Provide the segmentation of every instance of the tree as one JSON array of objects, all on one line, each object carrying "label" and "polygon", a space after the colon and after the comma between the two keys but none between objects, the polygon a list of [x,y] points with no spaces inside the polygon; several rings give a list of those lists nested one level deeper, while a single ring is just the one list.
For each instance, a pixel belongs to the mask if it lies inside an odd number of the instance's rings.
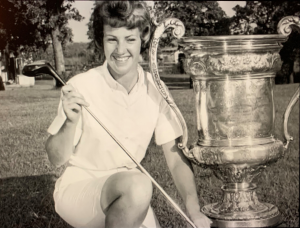
[{"label": "tree", "polygon": [[289,36],[286,42],[283,43],[283,47],[280,51],[279,53],[281,57],[282,63],[281,71],[280,71],[278,75],[275,79],[278,84],[287,83],[291,83],[290,79],[293,79],[295,83],[299,83],[299,76],[296,78],[290,78],[290,77],[292,73],[292,77],[295,77],[297,73],[298,74],[300,73],[294,68],[298,67],[299,69],[300,48],[300,29],[299,27],[295,25],[291,25],[292,29],[292,32]]},{"label": "tree", "polygon": [[[20,1],[6,0],[2,0],[4,1],[0,1],[0,40],[1,38],[0,47],[1,51],[6,48],[9,43],[9,50],[12,51],[17,52],[20,46],[33,46],[35,41],[35,36],[36,26],[29,21],[22,12],[26,10],[25,5]],[[26,31],[26,33],[23,32]]]},{"label": "tree", "polygon": [[65,70],[63,52],[63,47],[68,41],[72,41],[72,30],[66,26],[69,19],[73,19],[79,21],[84,18],[79,13],[72,5],[73,0],[29,0],[25,1],[15,0],[1,0],[0,9],[4,9],[8,15],[8,19],[1,16],[0,23],[1,28],[0,33],[3,34],[3,39],[9,47],[10,50],[13,49],[19,50],[26,47],[36,50],[41,47],[45,50],[52,43],[54,53],[55,67],[59,74],[64,74]]},{"label": "tree", "polygon": [[231,31],[231,34],[276,34],[278,22],[285,16],[300,15],[300,1],[280,1],[247,1],[244,7],[237,5],[232,9],[236,12],[232,19],[232,23],[230,27]]},{"label": "tree", "polygon": [[[29,49],[29,47],[33,47],[35,44],[35,40],[37,33],[36,26],[27,19],[24,14],[20,13],[26,10],[26,6],[19,1],[4,0],[0,2],[0,50],[4,56],[4,60],[6,65],[6,69],[10,69],[10,57],[12,53],[14,56],[18,56],[22,50]],[[8,71],[9,78],[14,79],[11,72]]]},{"label": "tree", "polygon": [[[300,16],[300,1],[247,1],[244,7],[237,6],[233,8],[236,13],[232,20],[230,27],[231,33],[236,35],[241,34],[277,34],[277,26],[279,22],[283,17],[290,16]],[[294,63],[298,56],[299,48],[299,29],[293,25],[293,32],[289,37],[287,42],[283,43],[283,47],[280,52],[282,63],[281,71],[277,73],[276,79],[276,83],[288,83],[290,76],[293,71]]]},{"label": "tree", "polygon": [[[157,22],[160,23],[163,19],[172,17],[176,18],[180,20],[184,23],[186,31],[185,36],[200,36],[217,35],[221,34],[228,33],[219,26],[219,22],[221,21],[226,24],[226,22],[222,19],[226,17],[225,13],[219,5],[217,1],[155,1],[154,8],[154,14],[157,19]],[[171,34],[171,30],[166,32],[166,36],[161,39],[160,46],[167,46],[172,45],[172,41],[174,38]],[[218,28],[216,31],[216,26]]]}]

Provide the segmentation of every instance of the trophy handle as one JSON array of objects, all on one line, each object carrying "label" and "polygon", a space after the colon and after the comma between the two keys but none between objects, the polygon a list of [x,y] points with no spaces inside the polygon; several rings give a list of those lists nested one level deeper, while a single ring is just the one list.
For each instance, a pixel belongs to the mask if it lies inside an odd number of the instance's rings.
[{"label": "trophy handle", "polygon": [[292,28],[289,26],[292,25],[292,24],[297,26],[300,27],[300,18],[297,16],[287,16],[283,18],[279,21],[279,22],[277,26],[277,32],[286,36],[290,35],[291,31],[292,33]]},{"label": "trophy handle", "polygon": [[295,105],[299,99],[300,85],[297,90],[291,99],[286,109],[284,116],[284,123],[283,121],[284,135],[286,140],[286,144],[284,146],[285,149],[287,149],[289,144],[289,142],[293,140],[293,138],[288,132],[288,126],[287,126],[290,113]]},{"label": "trophy handle", "polygon": [[[187,147],[188,136],[188,132],[187,128],[186,123],[180,111],[174,101],[167,87],[162,84],[160,78],[158,71],[157,60],[157,50],[160,38],[164,31],[169,28],[173,28],[173,36],[179,39],[183,36],[185,32],[185,28],[182,22],[175,18],[168,18],[161,22],[157,27],[154,33],[150,46],[149,54],[150,62],[150,70],[156,87],[162,96],[166,101],[175,113],[182,127],[183,132],[183,136],[180,138],[180,142],[178,144],[178,148],[182,150],[186,157],[193,160],[194,158]],[[155,21],[154,24],[158,24]]]},{"label": "trophy handle", "polygon": [[[289,16],[282,18],[279,22],[277,28],[277,32],[286,36],[290,35],[291,31],[292,33],[292,27],[291,29],[290,25],[295,25],[299,27],[300,27],[300,18],[297,16]],[[284,121],[283,125],[284,131],[284,135],[286,140],[286,144],[284,146],[285,149],[287,149],[289,144],[289,142],[293,140],[293,137],[289,135],[287,125],[290,113],[293,107],[299,99],[299,91],[300,87],[299,86],[297,90],[291,99],[289,103],[284,115]]]}]

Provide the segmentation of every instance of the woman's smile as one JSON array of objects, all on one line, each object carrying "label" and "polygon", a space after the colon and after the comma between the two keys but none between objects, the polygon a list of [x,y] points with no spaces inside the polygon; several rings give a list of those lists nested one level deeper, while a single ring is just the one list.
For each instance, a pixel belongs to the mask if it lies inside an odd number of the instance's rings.
[{"label": "woman's smile", "polygon": [[130,56],[121,57],[115,56],[113,56],[113,57],[117,63],[126,63],[127,61],[128,59],[129,61]]}]

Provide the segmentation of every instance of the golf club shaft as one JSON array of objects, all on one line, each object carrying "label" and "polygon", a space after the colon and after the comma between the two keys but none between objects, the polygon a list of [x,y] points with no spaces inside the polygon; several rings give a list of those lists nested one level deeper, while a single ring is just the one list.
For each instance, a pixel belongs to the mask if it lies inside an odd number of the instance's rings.
[{"label": "golf club shaft", "polygon": [[[197,228],[194,224],[188,217],[181,209],[173,200],[163,189],[152,177],[143,167],[140,163],[136,161],[136,160],[131,154],[121,143],[102,123],[90,110],[88,107],[82,106],[98,123],[112,138],[121,148],[130,158],[137,166],[151,181],[161,192],[169,202],[180,215],[194,228]],[[54,70],[50,68],[51,72],[54,74],[55,78],[59,80],[63,85],[66,85],[66,83]]]}]

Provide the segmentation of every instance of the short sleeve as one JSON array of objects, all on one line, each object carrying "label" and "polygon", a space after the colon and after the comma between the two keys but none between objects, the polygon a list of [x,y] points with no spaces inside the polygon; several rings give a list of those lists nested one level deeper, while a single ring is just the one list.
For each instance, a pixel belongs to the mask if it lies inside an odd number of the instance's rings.
[{"label": "short sleeve", "polygon": [[[49,133],[52,135],[56,135],[64,123],[67,117],[66,116],[62,106],[62,99],[61,101],[62,94],[61,94],[57,115],[49,127],[47,131]],[[76,129],[75,135],[74,138],[74,145],[75,147],[78,143],[82,133],[82,117],[80,116]]]},{"label": "short sleeve", "polygon": [[182,132],[182,128],[178,119],[176,115],[172,109],[164,99],[162,99],[160,105],[160,111],[157,123],[155,130],[155,140],[157,145],[161,145],[171,141],[177,138],[183,134]]}]

